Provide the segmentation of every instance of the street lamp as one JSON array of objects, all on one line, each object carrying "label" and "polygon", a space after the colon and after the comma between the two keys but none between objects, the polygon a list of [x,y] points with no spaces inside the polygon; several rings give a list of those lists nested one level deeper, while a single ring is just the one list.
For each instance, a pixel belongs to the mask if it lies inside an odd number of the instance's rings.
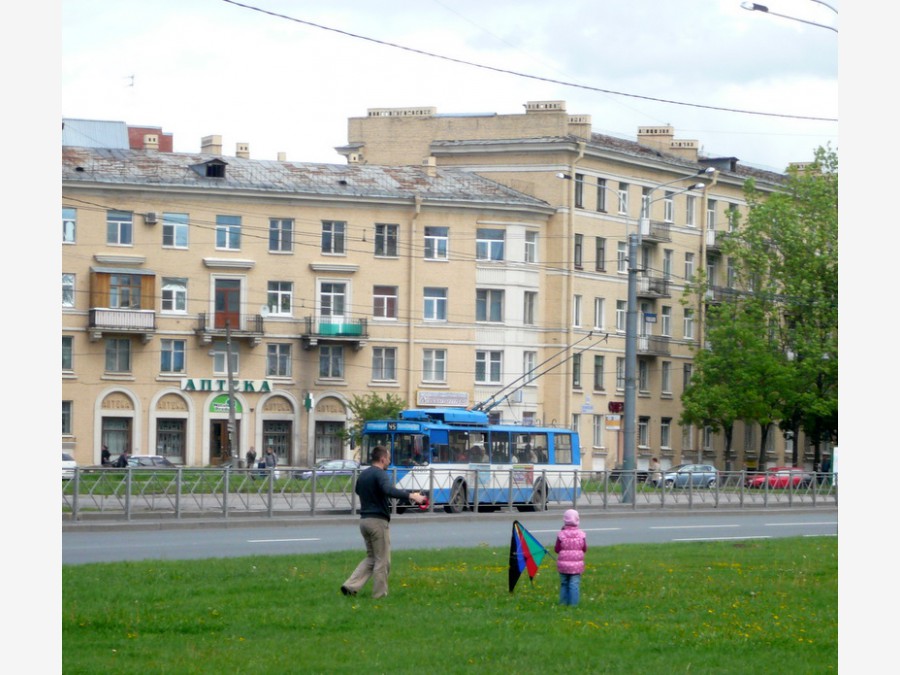
[{"label": "street lamp", "polygon": [[[742,2],[741,7],[746,10],[751,11],[757,11],[815,26],[828,29],[838,33],[838,29],[832,26],[811,21],[771,11],[767,6],[751,2]],[[819,0],[811,0],[827,7],[836,13],[838,12],[834,8]]]}]

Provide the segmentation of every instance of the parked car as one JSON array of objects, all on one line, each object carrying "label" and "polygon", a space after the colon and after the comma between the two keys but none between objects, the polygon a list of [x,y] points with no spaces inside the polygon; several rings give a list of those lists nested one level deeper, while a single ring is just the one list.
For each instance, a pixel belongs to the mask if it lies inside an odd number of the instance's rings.
[{"label": "parked car", "polygon": [[782,489],[790,487],[809,487],[815,479],[813,474],[800,467],[773,467],[760,474],[752,475],[747,478],[746,487],[754,489],[761,489],[767,487],[771,489]]},{"label": "parked car", "polygon": [[314,470],[318,479],[327,476],[349,476],[365,467],[355,460],[329,459],[319,461],[313,469],[308,469],[294,472],[294,478],[305,480],[312,479]]},{"label": "parked car", "polygon": [[680,464],[663,471],[662,482],[665,487],[675,487],[684,488],[690,486],[712,488],[718,483],[718,471],[712,464]]},{"label": "parked car", "polygon": [[156,455],[132,455],[127,458],[129,468],[175,468],[174,464],[164,456]]},{"label": "parked car", "polygon": [[77,463],[70,453],[62,452],[62,477],[65,478],[74,476],[75,470]]}]

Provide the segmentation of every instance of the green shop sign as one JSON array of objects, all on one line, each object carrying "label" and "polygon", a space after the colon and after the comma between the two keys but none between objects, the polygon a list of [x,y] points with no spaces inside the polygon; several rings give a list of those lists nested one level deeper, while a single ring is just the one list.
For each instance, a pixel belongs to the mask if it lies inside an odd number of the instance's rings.
[{"label": "green shop sign", "polygon": [[[214,413],[229,413],[229,396],[226,394],[215,397],[210,406],[209,412]],[[239,401],[235,398],[234,403],[234,408],[236,413],[242,413],[242,407]]]}]

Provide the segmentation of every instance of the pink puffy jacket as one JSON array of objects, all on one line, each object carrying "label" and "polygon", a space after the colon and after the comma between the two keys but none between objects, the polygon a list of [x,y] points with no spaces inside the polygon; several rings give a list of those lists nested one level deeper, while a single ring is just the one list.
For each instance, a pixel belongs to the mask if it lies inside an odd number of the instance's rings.
[{"label": "pink puffy jacket", "polygon": [[567,574],[582,574],[585,568],[584,559],[584,554],[587,550],[586,536],[584,532],[576,526],[566,525],[558,534],[555,546],[555,550],[558,555],[557,562],[557,568],[560,573]]}]

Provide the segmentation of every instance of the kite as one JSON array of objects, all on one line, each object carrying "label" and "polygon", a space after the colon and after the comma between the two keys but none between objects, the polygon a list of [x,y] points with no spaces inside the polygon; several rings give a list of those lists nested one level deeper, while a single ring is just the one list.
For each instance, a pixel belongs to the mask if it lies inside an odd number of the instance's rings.
[{"label": "kite", "polygon": [[512,593],[519,578],[523,571],[527,571],[532,582],[545,555],[550,552],[540,544],[534,536],[517,521],[513,521],[509,560],[509,592]]}]

